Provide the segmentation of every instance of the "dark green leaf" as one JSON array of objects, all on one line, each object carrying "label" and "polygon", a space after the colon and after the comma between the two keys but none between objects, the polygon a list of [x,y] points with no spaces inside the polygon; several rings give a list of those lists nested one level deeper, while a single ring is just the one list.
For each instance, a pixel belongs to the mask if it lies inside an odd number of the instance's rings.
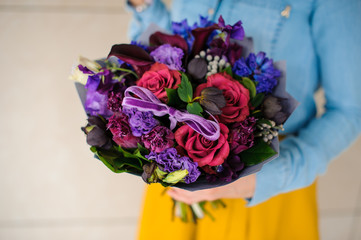
[{"label": "dark green leaf", "polygon": [[120,147],[116,147],[110,150],[99,149],[92,147],[91,149],[100,160],[111,170],[116,173],[126,172],[137,173],[141,172],[142,170],[143,163],[140,158],[133,154],[126,151]]},{"label": "dark green leaf", "polygon": [[263,124],[264,123],[270,126],[272,126],[271,122],[269,120],[265,119],[259,119],[258,121],[257,119],[257,124]]},{"label": "dark green leaf", "polygon": [[168,105],[172,107],[179,107],[180,104],[183,103],[181,99],[180,99],[178,94],[177,89],[173,89],[165,88],[165,90],[167,94],[168,100],[167,105]]},{"label": "dark green leaf", "polygon": [[140,159],[147,161],[149,160],[143,156],[143,155],[140,151],[139,149],[136,149],[133,154],[135,156]]},{"label": "dark green leaf", "polygon": [[261,104],[264,98],[264,94],[262,93],[257,94],[253,99],[252,98],[250,102],[253,107],[256,108]]},{"label": "dark green leaf", "polygon": [[193,90],[192,86],[185,73],[181,73],[182,75],[181,83],[178,88],[177,91],[180,99],[185,102],[191,102],[193,98]]},{"label": "dark green leaf", "polygon": [[247,78],[243,77],[245,78],[242,78],[241,84],[246,88],[249,90],[250,95],[251,99],[255,97],[256,95],[256,88],[255,84],[251,79]]},{"label": "dark green leaf", "polygon": [[236,74],[234,74],[233,77],[235,80],[240,81],[242,80],[242,77]]},{"label": "dark green leaf", "polygon": [[202,116],[203,109],[199,103],[198,102],[194,102],[192,103],[188,103],[187,106],[187,110],[189,113],[197,115]]},{"label": "dark green leaf", "polygon": [[227,67],[222,71],[226,73],[232,77],[233,77],[232,67],[230,66]]},{"label": "dark green leaf", "polygon": [[259,163],[277,154],[269,145],[262,140],[261,139],[256,141],[254,146],[251,148],[246,150],[241,153],[240,154],[241,157],[246,166],[251,166]]}]

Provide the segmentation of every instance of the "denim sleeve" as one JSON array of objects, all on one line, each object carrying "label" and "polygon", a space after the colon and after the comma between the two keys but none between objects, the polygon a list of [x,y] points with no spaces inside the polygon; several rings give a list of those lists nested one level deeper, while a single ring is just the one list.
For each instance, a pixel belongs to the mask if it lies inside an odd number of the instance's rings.
[{"label": "denim sleeve", "polygon": [[170,29],[170,14],[161,0],[153,0],[151,5],[142,12],[137,12],[127,1],[127,9],[133,13],[133,17],[130,23],[128,34],[128,37],[132,40],[137,40],[141,33],[146,30],[149,24],[153,23],[164,29]]},{"label": "denim sleeve", "polygon": [[336,0],[320,0],[315,3],[314,11],[310,20],[311,28],[315,51],[318,57],[320,81],[325,93],[326,101],[325,112],[322,117],[312,119],[309,124],[300,130],[297,135],[285,139],[280,146],[280,157],[265,165],[256,176],[256,190],[253,198],[249,200],[248,206],[256,205],[276,195],[305,187],[313,183],[316,177],[326,171],[328,163],[350,145],[358,136],[361,131],[361,82],[360,78],[361,50],[361,1],[357,0],[342,1]]}]

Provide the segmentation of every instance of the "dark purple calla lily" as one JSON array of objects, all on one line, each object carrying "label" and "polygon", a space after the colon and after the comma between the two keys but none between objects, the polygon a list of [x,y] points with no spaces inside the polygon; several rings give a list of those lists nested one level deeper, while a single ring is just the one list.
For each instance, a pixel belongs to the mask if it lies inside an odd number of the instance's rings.
[{"label": "dark purple calla lily", "polygon": [[177,47],[183,50],[186,55],[188,52],[188,45],[184,38],[178,35],[171,35],[163,33],[162,33],[158,31],[150,36],[149,41],[151,46],[158,46],[166,44],[170,44],[173,47]]},{"label": "dark purple calla lily", "polygon": [[214,30],[219,29],[219,26],[217,24],[213,24],[213,25],[208,27],[202,28],[197,28],[191,31],[194,37],[194,41],[191,53],[191,56],[195,56],[196,55],[205,48],[208,38],[212,33]]},{"label": "dark purple calla lily", "polygon": [[150,67],[150,65],[154,63],[154,61],[152,57],[142,48],[138,46],[130,44],[119,44],[117,45],[113,45],[109,54],[108,53],[108,58],[112,56],[114,56],[127,63],[131,65],[134,69],[140,78],[145,71],[147,71]]}]

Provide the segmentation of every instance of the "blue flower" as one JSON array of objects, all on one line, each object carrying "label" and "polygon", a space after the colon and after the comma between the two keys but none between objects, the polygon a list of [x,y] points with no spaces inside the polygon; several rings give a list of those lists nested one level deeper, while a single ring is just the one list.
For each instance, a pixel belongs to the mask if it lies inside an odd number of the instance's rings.
[{"label": "blue flower", "polygon": [[256,55],[251,52],[246,59],[242,58],[236,61],[232,69],[234,73],[242,77],[248,77],[252,79],[257,83],[256,87],[257,93],[270,93],[277,84],[278,83],[277,78],[281,76],[281,72],[274,67],[272,59],[267,58],[265,52],[260,52]]},{"label": "blue flower", "polygon": [[133,45],[140,47],[146,51],[148,51],[148,47],[144,45],[139,42],[132,40],[130,44]]}]

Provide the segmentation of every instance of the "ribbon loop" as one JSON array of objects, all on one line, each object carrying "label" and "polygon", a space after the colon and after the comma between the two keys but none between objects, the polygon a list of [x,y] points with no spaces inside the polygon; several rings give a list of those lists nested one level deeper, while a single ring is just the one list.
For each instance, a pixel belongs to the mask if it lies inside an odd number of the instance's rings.
[{"label": "ribbon loop", "polygon": [[[124,98],[122,104],[123,107],[130,108],[136,108],[140,111],[148,111],[152,112],[156,116],[163,116],[168,114],[171,123],[170,128],[172,131],[176,126],[177,122],[183,122],[210,141],[214,141],[218,139],[220,135],[220,127],[217,122],[205,119],[203,117],[178,110],[163,103],[155,96],[152,92],[145,88],[136,86],[132,86],[127,88],[124,94]],[[132,96],[133,93],[137,97]]]}]

